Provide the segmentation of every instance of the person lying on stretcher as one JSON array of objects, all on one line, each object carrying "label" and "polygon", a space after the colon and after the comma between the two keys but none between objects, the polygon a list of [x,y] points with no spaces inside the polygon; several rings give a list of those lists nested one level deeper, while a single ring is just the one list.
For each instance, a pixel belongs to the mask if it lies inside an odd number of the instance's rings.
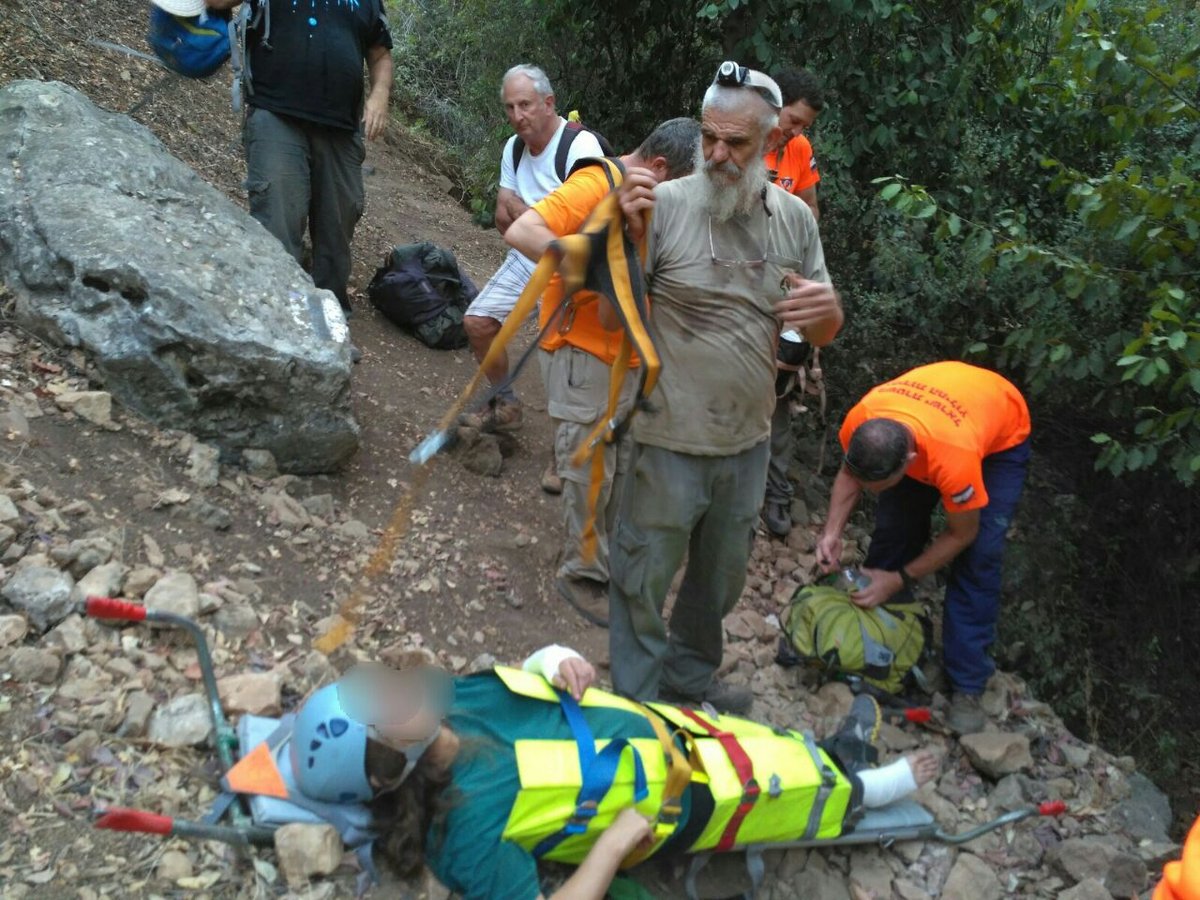
[{"label": "person lying on stretcher", "polygon": [[291,742],[292,766],[299,789],[314,800],[369,803],[377,832],[376,860],[406,878],[426,864],[445,885],[469,900],[539,899],[538,859],[579,864],[554,898],[603,898],[618,869],[654,854],[733,850],[744,846],[838,837],[864,809],[887,805],[935,777],[938,759],[928,751],[914,753],[882,768],[871,768],[880,713],[872,698],[860,696],[839,731],[819,746],[810,735],[667,704],[639,705],[594,687],[595,669],[575,651],[552,645],[532,655],[520,670],[503,667],[458,679],[430,666],[400,671],[379,665],[361,665],[312,695],[298,712]]}]

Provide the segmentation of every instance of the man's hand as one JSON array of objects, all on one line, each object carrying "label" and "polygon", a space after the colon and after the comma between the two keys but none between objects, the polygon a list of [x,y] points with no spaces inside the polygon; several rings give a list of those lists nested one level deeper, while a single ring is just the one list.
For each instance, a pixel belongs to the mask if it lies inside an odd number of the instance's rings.
[{"label": "man's hand", "polygon": [[593,666],[585,660],[579,657],[573,657],[564,660],[560,663],[558,673],[552,682],[558,689],[567,690],[576,701],[580,700],[585,692],[596,680],[596,672]]},{"label": "man's hand", "polygon": [[789,278],[789,288],[784,299],[775,304],[775,313],[785,331],[790,328],[799,330],[803,333],[816,326],[822,325],[836,318],[840,321],[841,305],[839,294],[830,284],[807,280],[792,274]]},{"label": "man's hand", "polygon": [[375,140],[382,134],[387,124],[388,102],[386,94],[382,95],[373,91],[368,97],[364,105],[363,123],[366,136],[368,140]]},{"label": "man's hand", "polygon": [[654,836],[651,821],[633,807],[628,807],[621,811],[613,822],[603,833],[603,838],[610,841],[622,859],[637,848],[653,842]]},{"label": "man's hand", "polygon": [[626,173],[618,195],[618,201],[624,216],[628,235],[635,243],[639,243],[645,235],[646,218],[654,205],[654,191],[657,181],[652,171],[638,167],[631,167]]},{"label": "man's hand", "polygon": [[851,595],[851,601],[856,605],[862,608],[872,608],[883,604],[903,588],[903,580],[898,572],[875,569],[862,569],[860,573],[871,578],[870,584],[865,588],[853,591]]},{"label": "man's hand", "polygon": [[834,571],[839,565],[843,549],[843,542],[840,534],[823,534],[816,546],[816,553],[817,561],[823,573],[827,574]]}]

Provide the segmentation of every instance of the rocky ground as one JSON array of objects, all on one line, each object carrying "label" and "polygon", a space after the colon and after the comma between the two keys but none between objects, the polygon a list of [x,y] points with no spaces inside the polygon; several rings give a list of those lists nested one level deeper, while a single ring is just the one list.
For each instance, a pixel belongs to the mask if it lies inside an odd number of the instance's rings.
[{"label": "rocky ground", "polygon": [[[419,649],[458,673],[521,657],[549,639],[574,645],[603,665],[607,641],[555,598],[551,583],[558,525],[557,504],[536,488],[551,445],[536,377],[523,381],[532,419],[508,451],[500,478],[482,477],[443,457],[409,501],[412,525],[379,578],[360,579],[395,507],[418,480],[405,457],[469,378],[468,354],[429,352],[360,305],[350,329],[365,358],[355,372],[355,403],[365,446],[346,472],[318,479],[278,476],[270,458],[254,454],[231,467],[185,432],[161,432],[112,405],[83,357],[40,345],[0,317],[0,717],[0,814],[7,834],[0,846],[0,897],[328,897],[353,895],[357,864],[325,835],[302,831],[284,837],[284,847],[239,858],[226,847],[97,832],[90,827],[91,810],[115,804],[198,818],[212,798],[215,772],[195,650],[170,630],[101,624],[78,616],[77,601],[90,594],[111,594],[198,616],[211,643],[229,713],[276,714],[358,658],[395,659]],[[944,699],[935,695],[931,728],[885,726],[882,741],[888,755],[931,744],[943,759],[943,775],[918,796],[947,830],[961,831],[1003,811],[1045,799],[1066,800],[1068,815],[1010,827],[957,849],[931,842],[852,850],[790,851],[769,856],[767,896],[779,898],[1125,898],[1143,893],[1170,852],[1165,801],[1128,760],[1072,738],[1050,708],[1031,697],[1017,676],[999,675],[987,693],[988,733],[967,741],[952,740],[936,726]],[[140,49],[141,12],[115,0],[20,0],[0,24],[0,82],[17,77],[61,78],[109,108],[132,113],[211,182],[238,198],[242,163],[224,83],[195,84],[164,76],[149,63],[87,43],[93,37]],[[825,502],[823,479],[797,471],[810,485],[795,508],[800,525],[786,543],[758,537],[743,604],[728,620],[727,678],[754,686],[758,717],[825,732],[851,699],[844,685],[815,688],[773,662],[780,609],[811,569],[813,529]],[[361,287],[390,243],[427,238],[452,248],[473,274],[483,280],[503,253],[497,237],[474,227],[420,139],[397,129],[368,156],[369,210],[357,237],[355,283]],[[337,609],[358,589],[366,601],[351,641],[327,657],[313,647]],[[660,896],[679,896],[678,873],[649,865],[639,878]],[[730,896],[742,889],[739,872],[717,866],[706,887],[708,897]],[[374,896],[437,896],[431,885],[389,885]]]}]

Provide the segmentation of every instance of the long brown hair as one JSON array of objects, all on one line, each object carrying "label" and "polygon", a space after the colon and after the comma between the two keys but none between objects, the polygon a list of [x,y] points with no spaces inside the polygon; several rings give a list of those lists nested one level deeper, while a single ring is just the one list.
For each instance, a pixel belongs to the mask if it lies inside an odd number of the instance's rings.
[{"label": "long brown hair", "polygon": [[[453,804],[452,792],[448,788],[452,780],[449,767],[440,767],[424,756],[404,781],[395,789],[373,799],[369,805],[379,837],[376,843],[376,855],[383,865],[400,877],[406,879],[418,875],[424,865],[426,838],[433,826],[443,821],[446,813]],[[407,763],[406,754],[369,738],[366,753],[367,774],[381,784],[388,784],[400,777]]]}]

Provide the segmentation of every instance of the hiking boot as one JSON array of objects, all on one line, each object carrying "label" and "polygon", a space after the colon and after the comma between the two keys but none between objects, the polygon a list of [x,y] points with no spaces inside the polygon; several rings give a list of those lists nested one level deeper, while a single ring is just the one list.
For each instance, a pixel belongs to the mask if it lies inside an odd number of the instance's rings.
[{"label": "hiking boot", "polygon": [[765,502],[761,516],[764,523],[771,534],[779,538],[786,538],[791,532],[793,525],[790,513],[791,500],[768,497]]},{"label": "hiking boot", "polygon": [[719,712],[739,716],[745,716],[749,714],[753,701],[753,693],[748,687],[736,686],[714,679],[701,697],[691,697],[665,687],[659,689],[659,699],[664,702],[679,705],[699,707],[704,704],[710,705]]},{"label": "hiking boot", "polygon": [[882,720],[880,708],[873,696],[863,693],[855,697],[848,713],[833,736],[827,741],[827,745],[838,758],[848,772],[854,773],[875,765],[878,760],[878,751],[875,745]]},{"label": "hiking boot", "polygon": [[960,735],[972,734],[980,732],[984,729],[986,722],[986,716],[982,708],[980,695],[961,692],[954,692],[951,699],[949,711],[946,716],[946,725],[953,732]]},{"label": "hiking boot", "polygon": [[561,596],[578,612],[591,623],[603,628],[608,628],[609,593],[607,585],[590,579],[561,576],[556,577],[556,587]]},{"label": "hiking boot", "polygon": [[475,412],[462,414],[459,419],[459,424],[485,432],[512,432],[520,429],[523,423],[523,405],[518,401],[507,401],[495,397],[486,408]]},{"label": "hiking boot", "polygon": [[561,495],[563,488],[563,480],[557,473],[555,460],[552,458],[541,477],[540,483],[542,490],[548,494],[555,495]]}]

